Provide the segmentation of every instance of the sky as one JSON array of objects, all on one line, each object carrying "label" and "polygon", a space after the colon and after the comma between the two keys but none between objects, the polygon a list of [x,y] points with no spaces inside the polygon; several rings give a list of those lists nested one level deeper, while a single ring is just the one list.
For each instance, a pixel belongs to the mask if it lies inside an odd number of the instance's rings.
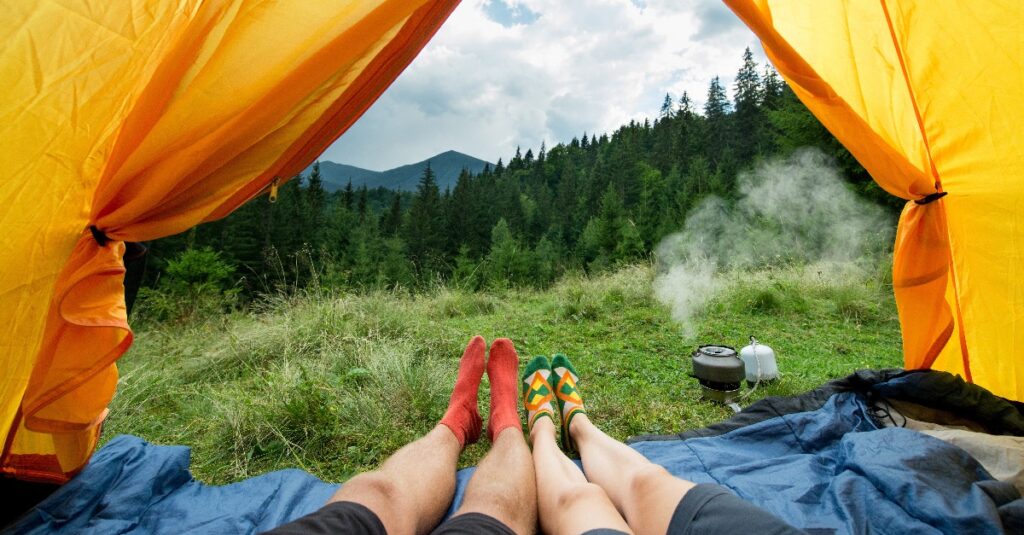
[{"label": "sky", "polygon": [[685,90],[698,107],[703,105],[710,79],[718,74],[729,93],[745,47],[750,47],[760,65],[766,61],[758,40],[720,0],[464,0],[432,40],[406,70],[354,126],[325,151],[320,158],[379,171],[419,161],[451,149],[492,162],[512,156],[517,147],[537,149],[543,141],[549,147],[587,133],[608,133],[631,120],[656,117],[667,92],[676,100]]}]

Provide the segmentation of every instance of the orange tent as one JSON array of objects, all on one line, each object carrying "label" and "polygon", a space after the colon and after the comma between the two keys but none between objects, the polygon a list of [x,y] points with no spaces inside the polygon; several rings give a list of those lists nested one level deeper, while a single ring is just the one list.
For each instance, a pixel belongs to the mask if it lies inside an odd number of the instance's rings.
[{"label": "orange tent", "polygon": [[115,362],[131,344],[122,286],[124,242],[149,240],[178,233],[200,223],[223,217],[256,195],[306,167],[367,109],[424,46],[457,4],[457,0],[372,0],[335,2],[214,0],[150,0],[9,2],[0,7],[0,71],[6,85],[0,107],[1,151],[8,175],[0,184],[4,235],[0,249],[0,325],[4,372],[0,378],[1,472],[27,479],[62,481],[81,468],[92,453],[118,379]]}]

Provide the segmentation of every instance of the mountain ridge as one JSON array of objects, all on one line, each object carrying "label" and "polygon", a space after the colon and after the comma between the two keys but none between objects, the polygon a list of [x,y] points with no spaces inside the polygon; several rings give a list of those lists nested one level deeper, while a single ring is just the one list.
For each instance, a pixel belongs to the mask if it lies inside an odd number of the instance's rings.
[{"label": "mountain ridge", "polygon": [[[415,191],[428,162],[435,174],[439,189],[454,188],[459,175],[464,168],[473,173],[478,173],[491,163],[454,150],[448,150],[421,161],[396,167],[385,171],[375,171],[328,160],[319,161],[321,174],[325,190],[332,192],[344,189],[350,180],[354,188],[366,187],[372,189],[383,187],[394,190],[407,191]],[[311,166],[302,172],[307,176],[313,167]]]}]

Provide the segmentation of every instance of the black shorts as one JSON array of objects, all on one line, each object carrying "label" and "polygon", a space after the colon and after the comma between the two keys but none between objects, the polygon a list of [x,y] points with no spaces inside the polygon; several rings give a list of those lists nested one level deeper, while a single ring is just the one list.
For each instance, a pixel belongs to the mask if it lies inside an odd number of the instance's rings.
[{"label": "black shorts", "polygon": [[738,497],[719,485],[706,483],[697,485],[686,493],[678,505],[671,519],[667,535],[681,535],[705,533],[747,533],[770,534],[800,534],[804,532],[793,527],[774,515]]},{"label": "black shorts", "polygon": [[[693,533],[731,533],[796,534],[803,533],[770,513],[736,496],[721,486],[713,484],[699,484],[687,492],[676,507],[668,528],[667,535],[685,535]],[[267,532],[275,535],[292,534],[352,534],[387,535],[383,525],[375,513],[361,504],[343,501],[330,503],[315,512]],[[444,522],[432,532],[436,535],[489,534],[498,535],[515,535],[510,528],[495,518],[479,513],[468,513],[453,517]],[[611,529],[590,530],[584,535],[615,535],[623,532]]]},{"label": "black shorts", "polygon": [[[276,528],[266,533],[276,535],[336,534],[349,535],[387,535],[384,527],[378,516],[371,509],[354,502],[343,501],[330,503],[312,513]],[[516,535],[509,527],[493,517],[479,513],[467,513],[452,517],[439,525],[432,533],[436,535],[471,535],[475,534],[494,535]]]},{"label": "black shorts", "polygon": [[[803,533],[770,513],[736,496],[721,486],[713,484],[699,484],[687,492],[676,507],[667,530],[667,535],[679,535],[715,533],[799,534]],[[625,535],[622,531],[611,529],[590,530],[583,535]]]}]

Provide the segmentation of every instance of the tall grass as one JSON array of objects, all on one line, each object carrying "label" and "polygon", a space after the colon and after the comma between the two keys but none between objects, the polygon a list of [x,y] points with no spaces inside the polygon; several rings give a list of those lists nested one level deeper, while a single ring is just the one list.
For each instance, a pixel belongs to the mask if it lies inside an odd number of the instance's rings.
[{"label": "tall grass", "polygon": [[[473,292],[442,286],[415,295],[401,290],[335,294],[321,290],[266,297],[248,310],[172,324],[150,322],[137,326],[137,343],[121,361],[122,377],[103,438],[129,432],[158,443],[192,445],[194,474],[204,481],[224,483],[278,468],[301,467],[327,480],[340,480],[376,466],[399,447],[430,429],[444,412],[462,349],[472,334],[512,337],[523,361],[533,354],[568,353],[580,369],[588,408],[601,427],[620,439],[639,433],[669,433],[706,425],[729,416],[729,410],[700,400],[695,381],[689,378],[688,355],[698,343],[743,344],[750,333],[777,350],[784,380],[756,391],[746,403],[768,394],[793,394],[863,367],[899,366],[899,335],[893,302],[884,274],[821,266],[729,274],[726,288],[697,319],[696,334],[687,337],[651,295],[652,269],[642,264],[599,276],[569,274],[547,291],[516,289]],[[485,443],[471,448],[462,463],[474,464],[487,449]],[[481,393],[481,412],[487,418],[487,380]]]},{"label": "tall grass", "polygon": [[869,272],[855,265],[822,263],[806,266],[795,266],[778,269],[764,269],[753,271],[737,271],[726,275],[727,289],[714,300],[709,308],[714,311],[743,315],[800,315],[829,316],[859,325],[866,323],[892,319],[891,278],[887,280],[881,272]]}]

